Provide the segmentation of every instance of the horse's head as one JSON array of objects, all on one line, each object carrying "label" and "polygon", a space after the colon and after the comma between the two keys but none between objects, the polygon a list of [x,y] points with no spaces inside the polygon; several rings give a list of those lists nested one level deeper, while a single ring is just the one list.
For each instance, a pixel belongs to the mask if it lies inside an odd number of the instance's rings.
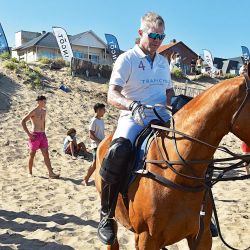
[{"label": "horse's head", "polygon": [[241,98],[239,98],[239,104],[232,120],[231,127],[231,132],[234,134],[249,145],[250,145],[250,61],[247,66],[247,68],[245,76],[242,80],[243,81],[240,87],[242,94],[241,93]]}]

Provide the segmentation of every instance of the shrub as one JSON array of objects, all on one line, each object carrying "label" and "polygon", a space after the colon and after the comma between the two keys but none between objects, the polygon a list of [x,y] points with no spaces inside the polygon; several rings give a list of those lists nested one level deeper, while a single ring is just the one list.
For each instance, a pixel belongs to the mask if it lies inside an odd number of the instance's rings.
[{"label": "shrub", "polygon": [[9,52],[5,52],[0,54],[0,59],[6,60],[11,58],[11,57]]},{"label": "shrub", "polygon": [[205,81],[213,78],[208,74],[199,74],[198,76],[197,74],[193,80],[201,81]]},{"label": "shrub", "polygon": [[57,64],[61,65],[62,66],[66,66],[66,61],[62,58],[55,58],[53,61]]},{"label": "shrub", "polygon": [[34,71],[30,71],[28,75],[28,77],[32,80],[39,78],[39,75]]},{"label": "shrub", "polygon": [[37,78],[33,81],[34,85],[39,86],[41,83],[41,79],[39,78]]},{"label": "shrub", "polygon": [[184,77],[181,69],[180,69],[176,67],[172,70],[171,74],[176,78],[179,79]]},{"label": "shrub", "polygon": [[28,75],[32,72],[31,71],[29,67],[25,67],[23,73],[28,76],[30,76]]},{"label": "shrub", "polygon": [[14,62],[10,61],[6,61],[4,64],[4,68],[5,67],[11,70],[15,70],[17,67],[17,66]]},{"label": "shrub", "polygon": [[44,64],[48,64],[51,63],[51,59],[50,59],[46,57],[42,57],[38,59],[38,61]]},{"label": "shrub", "polygon": [[27,67],[27,63],[24,61],[20,61],[19,63],[19,67],[22,68],[26,68]]},{"label": "shrub", "polygon": [[72,73],[70,68],[69,67],[66,71],[66,75],[68,76],[72,76]]},{"label": "shrub", "polygon": [[40,76],[42,75],[42,73],[41,68],[37,67],[36,67],[33,69],[36,74]]},{"label": "shrub", "polygon": [[15,63],[19,63],[19,60],[16,58],[12,57],[11,60],[11,61]]},{"label": "shrub", "polygon": [[228,74],[224,74],[226,75],[222,78],[227,79],[233,78],[237,76],[236,74],[226,73]]}]

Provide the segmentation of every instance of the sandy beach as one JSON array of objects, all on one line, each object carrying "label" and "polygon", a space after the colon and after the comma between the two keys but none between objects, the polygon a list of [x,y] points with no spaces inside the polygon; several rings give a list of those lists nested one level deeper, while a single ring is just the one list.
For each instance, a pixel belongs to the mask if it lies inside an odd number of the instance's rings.
[{"label": "sandy beach", "polygon": [[[90,80],[70,77],[65,69],[55,72],[43,68],[43,73],[47,78],[47,82],[43,88],[33,89],[27,85],[23,84],[23,80],[10,71],[5,69],[0,65],[0,171],[1,179],[0,184],[1,190],[0,215],[0,249],[34,250],[39,249],[68,250],[72,249],[81,250],[97,250],[106,248],[98,239],[96,233],[99,220],[99,212],[100,200],[94,185],[94,179],[90,179],[90,185],[86,187],[80,184],[90,164],[89,160],[73,160],[62,153],[63,142],[67,129],[73,127],[77,130],[78,138],[85,143],[89,151],[91,151],[88,136],[88,125],[91,118],[94,114],[93,105],[97,102],[106,103],[106,94],[108,86],[106,83],[101,84]],[[213,190],[221,224],[221,229],[227,242],[237,248],[244,249],[250,245],[250,180],[245,181],[225,182],[216,184]],[[28,154],[27,137],[20,124],[22,117],[36,106],[35,98],[39,93],[47,96],[47,108],[46,131],[49,141],[49,149],[52,165],[56,173],[60,173],[61,178],[57,180],[49,179],[41,152],[37,152],[34,163],[33,177],[27,177],[27,158]],[[120,250],[134,250],[134,238],[132,233],[119,226],[119,236]],[[104,119],[106,128],[106,134],[114,130],[118,112],[108,105]],[[221,145],[226,146],[235,153],[241,153],[240,140],[230,133],[222,139]],[[171,250],[185,250],[189,248],[185,240],[167,248]],[[213,250],[222,250],[227,249],[219,238],[213,238]],[[58,87],[63,83],[73,90],[69,93],[62,92]],[[244,173],[245,169],[234,171],[233,175],[238,175]],[[210,87],[210,83],[201,83],[201,88]],[[216,152],[216,157],[224,157],[224,153]]]}]

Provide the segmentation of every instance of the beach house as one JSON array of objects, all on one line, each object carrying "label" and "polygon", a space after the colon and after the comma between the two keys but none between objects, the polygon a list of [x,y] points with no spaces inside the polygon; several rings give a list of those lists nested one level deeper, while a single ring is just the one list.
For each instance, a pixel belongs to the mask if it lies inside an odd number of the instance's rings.
[{"label": "beach house", "polygon": [[191,49],[185,44],[181,41],[178,41],[178,42],[174,39],[168,44],[162,45],[158,48],[157,52],[166,57],[170,63],[170,58],[172,54],[173,53],[177,53],[180,55],[181,59],[182,66],[183,70],[186,74],[190,73],[190,68],[191,60],[194,59],[196,60],[198,57],[198,55]]},{"label": "beach house", "polygon": [[[21,30],[15,34],[15,46],[12,50],[12,56],[20,60],[23,60],[27,62],[31,62],[38,61],[39,58],[46,57],[51,59],[61,57],[61,54],[55,37],[53,33],[44,31],[40,33],[36,32],[25,31]],[[96,35],[94,31],[91,30],[71,36],[68,36],[73,51],[74,57],[82,59],[98,64],[103,64],[112,65],[112,59],[111,55],[107,52],[107,45],[100,37]]]}]

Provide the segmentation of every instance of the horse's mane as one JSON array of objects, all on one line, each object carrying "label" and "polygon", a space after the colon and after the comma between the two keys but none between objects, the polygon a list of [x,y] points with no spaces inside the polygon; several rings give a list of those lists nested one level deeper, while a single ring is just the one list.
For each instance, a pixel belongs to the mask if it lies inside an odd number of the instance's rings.
[{"label": "horse's mane", "polygon": [[[230,126],[230,121],[237,108],[240,104],[239,92],[244,86],[244,77],[235,77],[235,78],[224,80],[206,90],[186,104],[184,107],[173,116],[175,123],[175,129],[192,136],[208,142],[208,134],[213,132],[216,127],[216,134],[217,132],[216,139],[217,137],[216,143],[219,143],[223,136],[229,132]],[[222,129],[218,129],[220,125],[225,127]],[[245,92],[242,90],[242,99]]]},{"label": "horse's mane", "polygon": [[221,106],[222,102],[227,100],[229,101],[238,94],[239,86],[240,88],[242,81],[243,83],[243,78],[241,77],[234,77],[236,78],[227,79],[220,82],[209,88],[194,98],[189,102],[177,113],[176,117],[188,115],[191,113],[198,112],[203,112],[215,105],[216,107]]}]

